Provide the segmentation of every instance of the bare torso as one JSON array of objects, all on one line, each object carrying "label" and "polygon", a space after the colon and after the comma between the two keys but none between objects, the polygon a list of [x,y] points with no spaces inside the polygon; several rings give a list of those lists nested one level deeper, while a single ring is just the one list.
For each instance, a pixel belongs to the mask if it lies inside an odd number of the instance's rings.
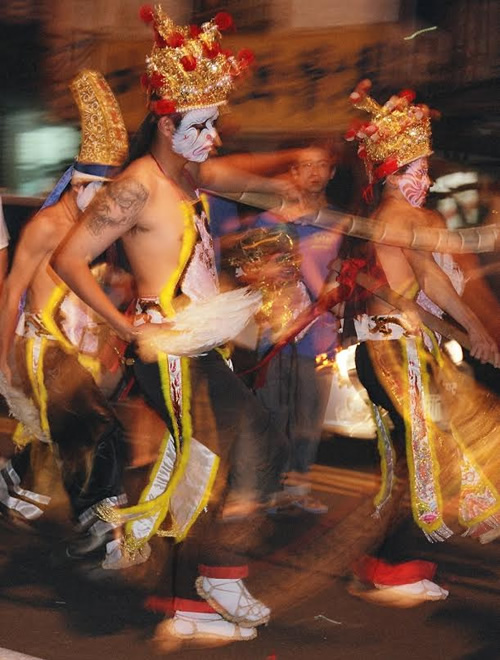
[{"label": "bare torso", "polygon": [[49,264],[55,250],[73,226],[76,219],[75,209],[63,198],[54,205],[39,212],[34,220],[40,225],[40,241],[44,240],[45,236],[42,227],[49,228],[50,238],[47,244],[49,249],[35,270],[32,278],[27,289],[26,309],[33,312],[39,312],[45,308],[56,287],[63,283]]},{"label": "bare torso", "polygon": [[37,269],[32,282],[27,292],[26,309],[33,312],[38,312],[44,309],[48,303],[51,296],[55,288],[61,281],[54,272],[49,263],[51,257],[49,254],[43,261]]},{"label": "bare torso", "polygon": [[182,203],[196,199],[196,193],[187,179],[185,187],[181,188],[165,175],[152,157],[148,155],[132,163],[123,174],[121,178],[132,178],[142,184],[150,193],[134,227],[122,236],[123,244],[136,280],[138,295],[142,297],[158,296],[178,265],[185,227],[185,219]]},{"label": "bare torso", "polygon": [[[379,262],[385,273],[390,288],[397,293],[407,298],[413,298],[418,290],[418,284],[414,272],[407,259],[403,249],[397,247],[378,244],[373,244]],[[425,211],[410,206],[406,201],[402,201],[390,199],[379,206],[373,218],[374,222],[393,224],[422,224],[425,220]],[[394,308],[387,303],[374,296],[369,300],[368,309],[369,314],[387,314],[393,312]]]}]

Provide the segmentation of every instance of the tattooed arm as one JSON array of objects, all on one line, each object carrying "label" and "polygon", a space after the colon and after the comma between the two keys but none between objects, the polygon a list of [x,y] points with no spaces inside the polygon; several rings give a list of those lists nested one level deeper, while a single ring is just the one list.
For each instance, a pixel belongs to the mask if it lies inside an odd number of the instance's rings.
[{"label": "tattooed arm", "polygon": [[133,329],[128,319],[116,309],[91,274],[89,264],[116,240],[136,225],[147,202],[149,194],[144,185],[133,178],[123,178],[111,182],[95,198],[82,217],[79,223],[57,251],[52,264],[55,271],[81,299],[107,321],[119,336],[129,341],[134,337]]}]

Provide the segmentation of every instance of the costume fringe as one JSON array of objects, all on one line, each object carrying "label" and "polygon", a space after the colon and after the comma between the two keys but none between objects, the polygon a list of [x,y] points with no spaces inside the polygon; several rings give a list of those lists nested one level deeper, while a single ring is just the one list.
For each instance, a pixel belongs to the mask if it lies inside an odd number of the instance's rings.
[{"label": "costume fringe", "polygon": [[31,437],[48,443],[50,439],[43,431],[41,425],[39,412],[32,400],[25,395],[22,391],[9,384],[4,376],[0,371],[0,392],[7,402],[9,409],[9,414],[20,422],[24,430],[22,432],[17,428],[14,436],[25,444],[29,441]]}]

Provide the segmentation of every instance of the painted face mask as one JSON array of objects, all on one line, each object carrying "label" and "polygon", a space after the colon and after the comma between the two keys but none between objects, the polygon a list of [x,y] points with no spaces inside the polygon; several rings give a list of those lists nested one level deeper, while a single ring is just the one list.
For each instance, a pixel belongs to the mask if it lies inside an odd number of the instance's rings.
[{"label": "painted face mask", "polygon": [[405,198],[413,207],[420,207],[424,204],[431,181],[428,175],[428,167],[426,158],[419,158],[410,164],[404,174],[398,175],[398,187]]},{"label": "painted face mask", "polygon": [[95,195],[99,190],[102,186],[102,182],[100,181],[89,182],[86,186],[81,187],[77,194],[76,203],[80,211],[84,211],[93,199]]},{"label": "painted face mask", "polygon": [[193,162],[202,162],[207,159],[217,137],[217,132],[214,124],[219,114],[217,108],[205,108],[188,111],[182,119],[172,138],[172,148],[174,152]]}]

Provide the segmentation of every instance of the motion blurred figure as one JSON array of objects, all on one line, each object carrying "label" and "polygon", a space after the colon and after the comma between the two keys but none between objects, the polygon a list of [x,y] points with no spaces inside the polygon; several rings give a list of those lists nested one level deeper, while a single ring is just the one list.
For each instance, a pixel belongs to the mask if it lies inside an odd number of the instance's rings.
[{"label": "motion blurred figure", "polygon": [[[140,132],[137,150],[131,149],[131,160],[120,175],[98,195],[53,263],[57,272],[124,340],[139,343],[140,355],[134,355],[134,372],[143,394],[169,427],[149,482],[137,504],[121,514],[128,523],[127,543],[132,552],[158,532],[184,542],[175,546],[173,617],[161,623],[156,636],[166,650],[184,643],[225,643],[253,639],[258,625],[268,622],[270,610],[248,592],[243,581],[249,569],[234,549],[236,537],[233,526],[220,520],[230,470],[236,483],[240,482],[232,460],[235,452],[246,459],[241,466],[249,499],[257,497],[252,479],[266,466],[271,437],[269,417],[228,366],[221,344],[231,320],[232,303],[217,309],[220,300],[205,198],[198,193],[200,187],[223,191],[259,190],[280,193],[283,187],[236,170],[221,159],[208,159],[219,142],[216,126],[220,105],[224,104],[236,77],[250,62],[250,53],[243,50],[238,59],[220,48],[220,31],[232,25],[232,18],[224,12],[200,27],[176,26],[161,9],[144,7],[140,15],[155,29],[155,44],[147,63],[146,85],[148,89],[150,112]],[[133,320],[120,313],[93,280],[88,263],[120,237],[137,283],[138,297]],[[200,309],[200,315],[180,330],[180,317]],[[167,530],[160,527],[168,513],[172,524]],[[244,309],[246,294],[235,293]]]},{"label": "motion blurred figure", "polygon": [[[413,308],[401,309],[375,295],[368,299],[365,312],[354,319],[359,342],[356,357],[357,374],[373,402],[382,459],[383,484],[376,501],[380,512],[390,498],[394,475],[395,457],[388,428],[381,416],[378,405],[388,411],[394,425],[393,442],[407,457],[413,518],[429,541],[441,541],[452,535],[453,531],[445,520],[445,514],[452,514],[471,534],[478,533],[485,520],[496,526],[495,508],[500,502],[500,496],[489,480],[495,472],[494,466],[484,460],[485,453],[481,444],[486,438],[471,434],[456,423],[463,436],[454,433],[452,417],[448,429],[439,428],[430,417],[430,384],[438,381],[430,376],[439,372],[445,381],[447,363],[439,348],[435,333],[423,326]],[[369,193],[374,183],[384,182],[382,199],[373,216],[373,222],[431,227],[433,221],[422,207],[430,184],[427,159],[431,152],[431,134],[429,110],[424,106],[412,105],[413,94],[407,91],[391,98],[382,108],[368,94],[370,81],[363,81],[350,96],[354,106],[369,111],[372,120],[349,134],[360,141],[358,153],[364,161],[369,177]],[[471,343],[471,354],[480,360],[499,364],[498,348],[474,313],[463,303],[448,277],[429,253],[377,244],[365,246],[363,254],[373,275],[403,298],[414,299],[421,289],[428,297],[427,307],[434,313],[444,310],[466,329]],[[414,545],[406,546],[406,539],[396,533],[382,548],[379,559],[367,558],[360,567],[363,576],[384,592],[383,598],[400,597],[415,601],[444,599],[448,593],[432,581],[435,566],[425,562],[410,562],[393,566],[384,562],[382,556],[393,562],[416,550]],[[458,512],[448,510],[454,496],[459,500]],[[490,432],[488,447],[495,439]]]},{"label": "motion blurred figure", "polygon": [[3,286],[4,281],[7,274],[8,266],[8,255],[9,235],[5,221],[1,198],[0,199],[0,293]]},{"label": "motion blurred figure", "polygon": [[[263,263],[259,269],[261,278],[267,274],[263,287],[273,291],[274,301],[267,318],[261,316],[261,334],[258,351],[262,357],[277,340],[285,327],[321,296],[329,273],[329,266],[337,257],[342,236],[315,225],[319,211],[326,207],[332,208],[326,197],[326,188],[335,173],[335,160],[327,144],[313,143],[299,152],[289,172],[297,192],[296,198],[285,200],[280,209],[257,216],[256,227],[283,233],[289,237],[291,253],[288,260],[280,257],[283,268],[278,265],[274,272],[269,272],[269,264]],[[276,426],[286,432],[289,444],[289,459],[280,468],[285,475],[284,498],[278,497],[277,504],[271,511],[281,508],[278,503],[281,498],[283,507],[291,504],[311,513],[324,513],[328,510],[325,504],[310,494],[309,471],[315,460],[332,379],[330,369],[317,370],[316,357],[322,355],[333,355],[337,347],[337,320],[331,312],[325,312],[295,338],[271,360],[267,367],[264,384],[256,390],[258,399],[272,413]]]},{"label": "motion blurred figure", "polygon": [[[50,494],[43,495],[21,487],[21,483],[29,468],[33,444],[42,441],[53,446],[79,532],[66,550],[68,558],[100,557],[103,568],[122,568],[130,563],[121,555],[119,530],[116,525],[103,522],[96,513],[104,503],[114,507],[126,502],[122,481],[122,472],[125,459],[121,426],[97,385],[89,369],[96,361],[77,351],[76,345],[85,350],[96,346],[96,325],[81,307],[68,304],[63,286],[49,264],[50,259],[96,192],[124,160],[128,146],[127,134],[115,98],[101,75],[91,71],[82,71],[70,85],[82,118],[82,137],[80,153],[76,162],[63,176],[42,208],[26,226],[18,243],[12,268],[4,286],[0,316],[0,369],[4,377],[3,391],[9,404],[16,403],[18,386],[26,397],[12,409],[21,423],[13,439],[22,445],[28,443],[24,450],[15,454],[0,473],[0,501],[10,516],[33,520],[39,517],[50,500]],[[13,342],[22,305],[19,341]],[[14,347],[13,364],[9,357]]]}]

